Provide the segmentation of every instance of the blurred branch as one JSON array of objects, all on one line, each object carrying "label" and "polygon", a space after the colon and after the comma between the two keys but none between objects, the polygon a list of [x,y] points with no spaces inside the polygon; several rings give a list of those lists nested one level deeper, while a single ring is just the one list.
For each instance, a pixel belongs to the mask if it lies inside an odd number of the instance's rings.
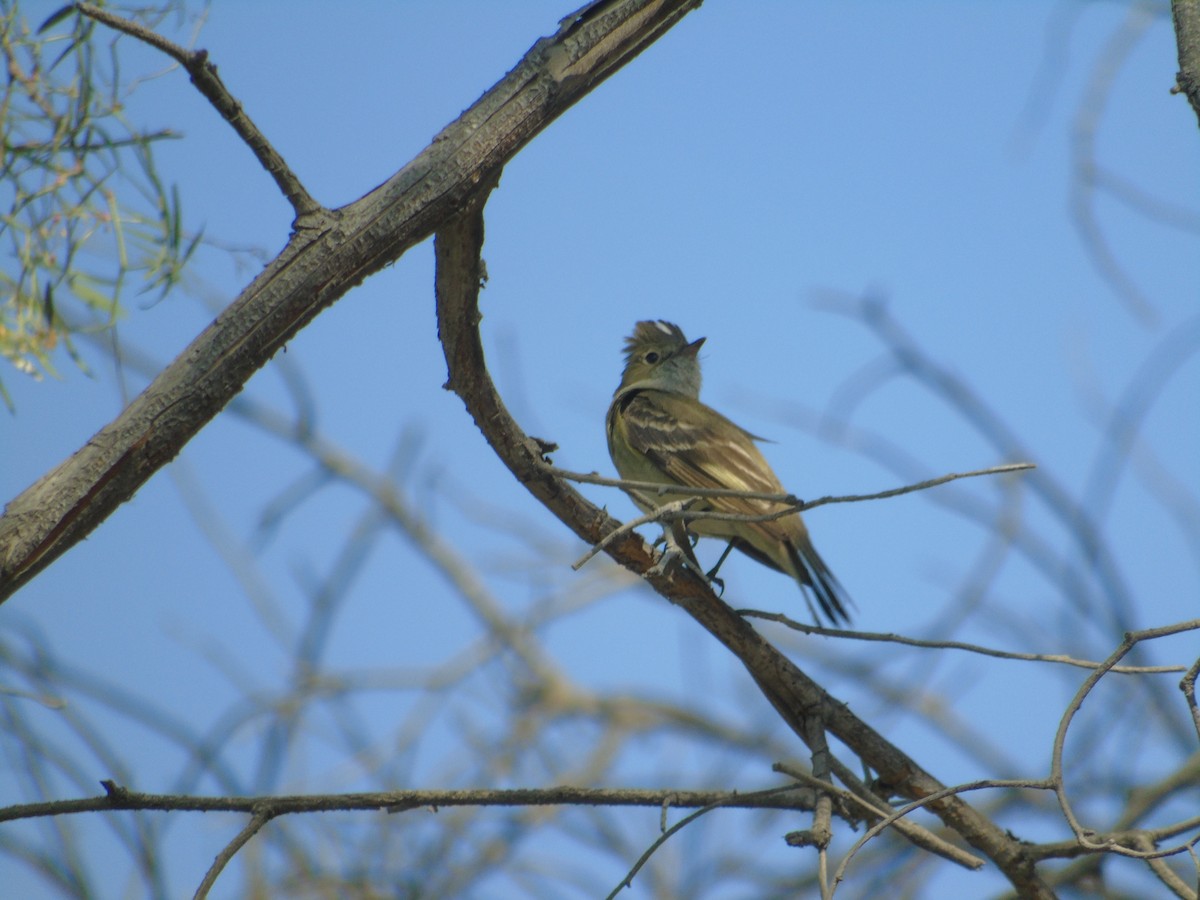
[{"label": "blurred branch", "polygon": [[1103,168],[1098,158],[1097,145],[1098,132],[1110,100],[1113,96],[1116,77],[1155,18],[1157,4],[1144,0],[1136,0],[1129,7],[1125,22],[1113,32],[1093,69],[1076,115],[1071,143],[1072,175],[1070,182],[1070,206],[1076,226],[1098,272],[1131,313],[1145,325],[1153,324],[1158,311],[1120,260],[1098,218],[1096,206],[1096,189],[1101,179],[1098,175]]},{"label": "blurred branch", "polygon": [[[828,293],[817,302],[820,308],[851,317],[865,325],[877,338],[904,372],[954,410],[1004,457],[1029,459],[1036,456],[992,407],[987,405],[970,385],[954,371],[929,355],[891,314],[885,302],[877,297],[850,297]],[[1134,605],[1131,593],[1121,573],[1112,549],[1105,540],[1102,531],[1064,484],[1043,467],[1029,473],[1027,484],[1054,517],[1058,519],[1088,564],[1086,568],[1101,586],[1107,609],[1097,610],[1089,604],[1086,612],[1093,616],[1102,611],[1108,614],[1102,625],[1120,632],[1131,630],[1134,619]]]},{"label": "blurred branch", "polygon": [[[1096,518],[1051,471],[1043,467],[1029,473],[1026,484],[1061,527],[1081,559],[1077,565],[1072,554],[1044,553],[1044,549],[1024,541],[1024,547],[1037,554],[1031,557],[1056,578],[1069,577],[1067,595],[1077,604],[1081,626],[1102,632],[1108,647],[1113,636],[1132,631],[1139,613],[1134,596],[1122,572],[1116,552]],[[944,402],[1004,456],[1012,458],[1034,458],[1034,454],[991,406],[956,372],[932,356],[894,318],[883,300],[873,297],[848,299],[827,294],[821,301],[821,307],[853,317],[875,334],[904,373]],[[1191,742],[1190,731],[1174,713],[1174,699],[1163,683],[1154,679],[1137,679],[1128,683],[1147,697],[1179,747]],[[1134,660],[1140,660],[1143,647],[1133,647]],[[1098,591],[1089,586],[1094,581]]]},{"label": "blurred branch", "polygon": [[1105,397],[1099,372],[1093,372],[1088,382],[1083,385],[1084,400],[1104,440],[1087,471],[1080,502],[1093,522],[1102,523],[1108,518],[1127,466],[1140,466],[1143,482],[1180,525],[1180,533],[1200,563],[1200,547],[1187,536],[1200,532],[1200,507],[1186,475],[1174,476],[1156,458],[1141,435],[1147,420],[1170,386],[1200,352],[1200,316],[1191,316],[1173,327],[1147,351],[1133,373],[1111,401]]}]

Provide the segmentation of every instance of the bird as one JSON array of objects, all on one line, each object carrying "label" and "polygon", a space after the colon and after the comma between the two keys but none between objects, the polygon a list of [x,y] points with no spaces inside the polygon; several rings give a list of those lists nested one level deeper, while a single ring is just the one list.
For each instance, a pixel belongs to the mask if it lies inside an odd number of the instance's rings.
[{"label": "bird", "polygon": [[[761,440],[700,401],[701,375],[698,353],[706,338],[689,342],[679,326],[664,320],[639,321],[625,343],[625,366],[605,419],[610,456],[622,480],[697,488],[721,488],[760,493],[787,494],[755,442]],[[777,518],[755,522],[697,518],[667,528],[668,546],[672,544],[699,570],[687,534],[725,539],[729,543],[716,568],[734,548],[760,563],[790,576],[814,596],[822,614],[834,626],[849,622],[850,597],[818,553],[798,511]],[[779,502],[725,496],[700,498],[688,509],[747,515],[766,515],[783,508]],[[679,496],[626,488],[637,507],[647,514]],[[715,578],[716,567],[707,577]]]}]

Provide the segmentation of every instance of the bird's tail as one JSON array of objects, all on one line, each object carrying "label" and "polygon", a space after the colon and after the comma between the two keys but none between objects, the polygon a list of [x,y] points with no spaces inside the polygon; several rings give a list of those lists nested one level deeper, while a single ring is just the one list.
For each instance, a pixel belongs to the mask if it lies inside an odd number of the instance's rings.
[{"label": "bird's tail", "polygon": [[786,551],[801,585],[811,590],[825,618],[835,627],[849,623],[850,617],[846,607],[853,607],[853,602],[844,588],[804,534],[797,538],[784,541]]}]

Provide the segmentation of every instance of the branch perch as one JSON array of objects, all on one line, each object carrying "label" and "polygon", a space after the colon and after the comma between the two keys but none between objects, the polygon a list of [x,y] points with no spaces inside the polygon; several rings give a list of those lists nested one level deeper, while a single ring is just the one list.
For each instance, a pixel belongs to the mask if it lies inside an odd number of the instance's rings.
[{"label": "branch perch", "polygon": [[[926,805],[949,827],[995,862],[1022,897],[1051,900],[1053,893],[1039,875],[1027,848],[953,793],[946,794],[944,786],[825,691],[717,597],[699,577],[684,569],[656,573],[654,556],[642,539],[629,532],[608,544],[604,551],[614,560],[644,578],[654,589],[684,610],[738,657],[782,719],[803,740],[808,732],[807,720],[814,717],[880,775],[880,781],[902,796],[915,800],[937,796]],[[487,371],[479,331],[478,297],[484,232],[482,211],[489,190],[485,187],[467,206],[461,218],[440,230],[435,237],[437,317],[449,374],[446,387],[458,394],[490,446],[524,486],[581,539],[596,545],[622,524],[592,504],[544,464],[543,444],[526,435],[506,409]]]}]

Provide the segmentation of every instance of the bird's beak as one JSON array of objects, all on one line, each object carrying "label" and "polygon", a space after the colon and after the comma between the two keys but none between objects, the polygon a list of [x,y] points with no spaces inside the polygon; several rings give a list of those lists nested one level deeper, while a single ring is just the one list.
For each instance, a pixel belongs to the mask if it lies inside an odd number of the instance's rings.
[{"label": "bird's beak", "polygon": [[696,355],[706,339],[704,336],[684,346],[682,353],[691,357]]}]

